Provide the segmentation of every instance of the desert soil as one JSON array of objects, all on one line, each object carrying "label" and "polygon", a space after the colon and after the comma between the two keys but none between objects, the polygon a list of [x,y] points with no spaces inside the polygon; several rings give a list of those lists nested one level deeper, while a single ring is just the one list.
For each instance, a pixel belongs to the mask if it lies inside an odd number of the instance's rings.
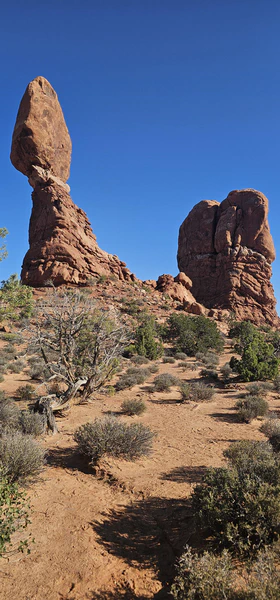
[{"label": "desert soil", "polygon": [[[187,499],[208,466],[219,466],[224,463],[223,452],[232,441],[243,439],[264,439],[259,430],[261,421],[256,420],[249,424],[237,423],[233,407],[240,391],[233,386],[229,388],[217,387],[213,401],[206,403],[180,403],[176,388],[170,393],[150,393],[146,385],[155,377],[153,374],[147,384],[120,392],[113,396],[99,395],[91,404],[75,405],[65,417],[58,420],[59,432],[56,436],[46,436],[43,443],[47,451],[47,465],[37,481],[27,489],[32,507],[32,523],[28,528],[35,540],[30,555],[15,554],[8,560],[2,558],[0,563],[1,581],[0,597],[4,600],[69,600],[170,598],[168,588],[174,574],[174,563],[187,542],[194,539],[192,519]],[[118,418],[131,422],[139,421],[150,426],[156,434],[153,452],[149,457],[133,462],[108,459],[96,472],[76,454],[73,433],[77,426],[109,412],[116,412]],[[126,417],[119,414],[122,400],[139,396],[147,403],[147,410],[142,416]],[[176,364],[164,364],[159,360],[160,372],[170,372],[188,381],[198,377],[199,371],[188,370],[182,371]],[[0,387],[11,395],[20,384],[28,379],[27,375],[8,375]],[[270,394],[271,409],[279,410],[280,400],[276,395]],[[227,362],[232,354],[228,346],[219,364]],[[190,368],[194,359],[189,359]]]}]

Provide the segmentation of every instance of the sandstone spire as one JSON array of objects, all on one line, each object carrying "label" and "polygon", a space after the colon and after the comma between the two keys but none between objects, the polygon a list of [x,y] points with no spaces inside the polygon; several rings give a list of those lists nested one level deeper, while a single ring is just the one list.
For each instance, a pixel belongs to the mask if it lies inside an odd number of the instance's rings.
[{"label": "sandstone spire", "polygon": [[13,134],[11,154],[12,164],[27,177],[34,190],[32,194],[33,206],[29,229],[29,249],[24,259],[21,276],[23,283],[36,287],[51,279],[56,286],[64,283],[75,284],[85,284],[88,279],[96,276],[113,274],[120,279],[134,280],[135,276],[127,269],[125,263],[101,250],[98,246],[86,214],[73,203],[69,194],[70,189],[66,182],[69,178],[71,155],[71,140],[56,93],[48,81],[42,77],[37,77],[27,87],[20,105]]},{"label": "sandstone spire", "polygon": [[271,282],[271,264],[275,258],[274,244],[270,232],[267,218],[268,212],[268,200],[262,193],[252,189],[232,191],[221,204],[215,201],[202,201],[195,206],[180,227],[178,250],[178,268],[188,275],[193,283],[192,291],[197,301],[209,308],[220,308],[232,310],[238,319],[248,319],[258,324],[278,325],[278,317],[275,309],[276,303]]}]

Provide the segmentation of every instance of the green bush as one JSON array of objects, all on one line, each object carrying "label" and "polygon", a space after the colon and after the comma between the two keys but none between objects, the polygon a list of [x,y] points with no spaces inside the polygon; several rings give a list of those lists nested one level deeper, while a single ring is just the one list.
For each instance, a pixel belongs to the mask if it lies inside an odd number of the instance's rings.
[{"label": "green bush", "polygon": [[162,358],[162,362],[166,364],[174,364],[176,362],[174,357],[165,356]]},{"label": "green bush", "polygon": [[34,306],[32,288],[22,285],[16,274],[10,276],[8,280],[1,282],[0,297],[0,319],[7,319],[15,321],[26,317],[30,317],[33,311],[33,304]]},{"label": "green bush", "polygon": [[231,328],[229,332],[229,337],[234,340],[234,349],[238,354],[242,354],[243,350],[252,342],[258,339],[264,339],[260,331],[249,321],[243,321],[241,322],[235,322]]},{"label": "green bush", "polygon": [[122,412],[130,416],[137,415],[141,415],[146,409],[146,405],[144,401],[140,399],[133,399],[131,400],[124,400],[121,406]]},{"label": "green bush", "polygon": [[241,376],[243,381],[253,381],[270,379],[274,379],[277,377],[279,368],[279,359],[276,358],[274,354],[274,349],[272,345],[264,341],[264,340],[261,336],[248,343],[243,349],[241,359],[239,360],[234,357],[231,358],[230,363],[230,367]]},{"label": "green bush", "polygon": [[165,392],[170,391],[171,387],[178,384],[178,379],[174,376],[171,374],[167,373],[163,373],[154,378],[154,391],[161,392]]},{"label": "green bush", "polygon": [[233,373],[232,368],[231,368],[229,363],[225,363],[220,369],[221,377],[224,382],[228,382],[229,381],[232,374]]},{"label": "green bush", "polygon": [[249,575],[247,587],[247,593],[245,596],[245,600],[280,600],[280,574],[277,568],[277,558],[271,549],[268,548],[258,554],[257,560],[253,564]]},{"label": "green bush", "polygon": [[241,399],[236,403],[235,407],[237,411],[237,416],[240,422],[250,423],[254,419],[260,416],[265,416],[268,412],[269,407],[267,401],[262,398],[261,396],[248,394],[248,396],[243,399]]},{"label": "green bush", "polygon": [[206,552],[201,556],[192,553],[191,549],[187,546],[184,553],[179,560],[177,564],[177,574],[171,589],[171,594],[175,600],[226,600],[232,598],[233,584],[232,566],[229,554],[225,551],[219,556]]},{"label": "green bush", "polygon": [[201,382],[198,382],[191,385],[191,398],[192,400],[197,402],[204,401],[211,401],[215,392],[215,390],[209,385],[207,385]]},{"label": "green bush", "polygon": [[13,544],[13,533],[23,531],[31,521],[29,519],[30,509],[25,493],[19,491],[17,484],[9,482],[3,475],[0,479],[0,555],[1,557],[11,553],[11,552],[28,550],[29,542],[29,538],[20,541],[17,545]]},{"label": "green bush", "polygon": [[96,464],[102,456],[107,455],[123,458],[127,460],[134,460],[144,455],[148,455],[151,451],[152,442],[154,435],[149,428],[140,423],[135,423],[128,425],[119,421],[112,417],[108,417],[101,419],[97,419],[91,423],[87,423],[78,428],[74,434],[74,438],[77,443],[80,452],[90,458],[91,463]]},{"label": "green bush", "polygon": [[188,315],[173,313],[168,319],[164,337],[168,341],[172,341],[174,344],[176,352],[182,352],[189,356],[194,356],[198,352],[204,353],[209,349],[213,349],[219,352],[223,350],[223,340],[215,322],[203,316],[192,317]]},{"label": "green bush", "polygon": [[19,432],[15,432],[13,433],[4,433],[0,439],[0,469],[4,475],[10,482],[14,482],[18,480],[22,481],[35,476],[41,471],[44,464],[44,460],[45,452],[31,436],[25,435]]},{"label": "green bush", "polygon": [[155,360],[163,355],[164,349],[162,343],[158,338],[155,320],[151,315],[145,315],[142,322],[136,330],[135,335],[135,347],[137,354],[141,355],[151,360]]},{"label": "green bush", "polygon": [[259,477],[253,476],[249,473],[239,472],[235,469],[217,468],[209,469],[204,477],[201,485],[196,486],[192,496],[192,506],[198,527],[212,535],[213,540],[222,547],[227,547],[235,553],[252,553],[278,539],[280,532],[280,486],[265,482]]},{"label": "green bush", "polygon": [[176,360],[185,361],[186,358],[187,360],[187,354],[183,352],[176,352],[174,357],[175,357]]}]

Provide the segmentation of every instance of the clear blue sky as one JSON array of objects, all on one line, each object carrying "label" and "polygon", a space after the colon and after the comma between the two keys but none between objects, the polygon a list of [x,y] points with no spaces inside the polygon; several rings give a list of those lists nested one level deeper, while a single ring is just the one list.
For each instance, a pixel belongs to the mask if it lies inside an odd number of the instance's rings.
[{"label": "clear blue sky", "polygon": [[57,91],[72,139],[73,149],[70,184],[73,201],[87,212],[99,244],[104,249],[119,256],[141,279],[156,278],[163,273],[177,274],[176,259],[178,228],[194,204],[203,199],[223,200],[231,189],[250,187],[263,191],[270,200],[270,224],[278,255],[273,267],[276,296],[280,299],[280,253],[279,212],[280,173],[279,164],[280,127],[280,4],[278,0],[78,0],[53,0],[46,2],[25,0],[1,4],[0,46],[1,52],[1,90],[0,103],[1,125],[0,147],[1,179],[0,185],[1,213],[0,226],[8,227],[8,259],[1,264],[0,279],[5,279],[13,272],[20,272],[21,263],[28,246],[28,225],[31,208],[31,190],[25,177],[14,169],[9,160],[10,142],[19,102],[29,81],[39,75],[45,76]]}]

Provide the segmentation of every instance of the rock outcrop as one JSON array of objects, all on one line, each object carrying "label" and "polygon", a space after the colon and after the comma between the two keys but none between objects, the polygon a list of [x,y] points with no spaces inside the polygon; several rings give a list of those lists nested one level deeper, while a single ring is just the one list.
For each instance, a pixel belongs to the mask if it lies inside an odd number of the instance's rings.
[{"label": "rock outcrop", "polygon": [[198,302],[211,309],[227,309],[235,313],[237,319],[248,319],[258,324],[278,325],[278,317],[275,309],[276,303],[271,282],[271,264],[275,258],[275,250],[268,223],[268,199],[261,193],[252,189],[232,191],[223,202],[203,200],[195,206],[180,227],[178,250],[178,266],[193,282],[192,293]]},{"label": "rock outcrop", "polygon": [[27,177],[34,190],[32,194],[33,206],[29,229],[29,249],[24,259],[21,276],[23,283],[36,287],[44,285],[50,280],[56,285],[65,284],[85,285],[89,279],[103,275],[114,275],[121,280],[136,280],[135,276],[126,268],[126,264],[119,260],[117,256],[110,255],[99,248],[87,217],[85,213],[73,203],[69,194],[70,189],[66,182],[69,178],[71,157],[71,140],[56,93],[48,81],[42,77],[38,77],[29,84],[21,101],[13,134],[11,157],[12,164]]},{"label": "rock outcrop", "polygon": [[197,315],[206,315],[208,312],[202,305],[197,302],[191,291],[192,285],[192,281],[184,273],[180,272],[175,278],[171,275],[167,274],[161,275],[156,282],[156,289],[161,292],[166,294],[173,300],[182,303],[185,311]]}]

